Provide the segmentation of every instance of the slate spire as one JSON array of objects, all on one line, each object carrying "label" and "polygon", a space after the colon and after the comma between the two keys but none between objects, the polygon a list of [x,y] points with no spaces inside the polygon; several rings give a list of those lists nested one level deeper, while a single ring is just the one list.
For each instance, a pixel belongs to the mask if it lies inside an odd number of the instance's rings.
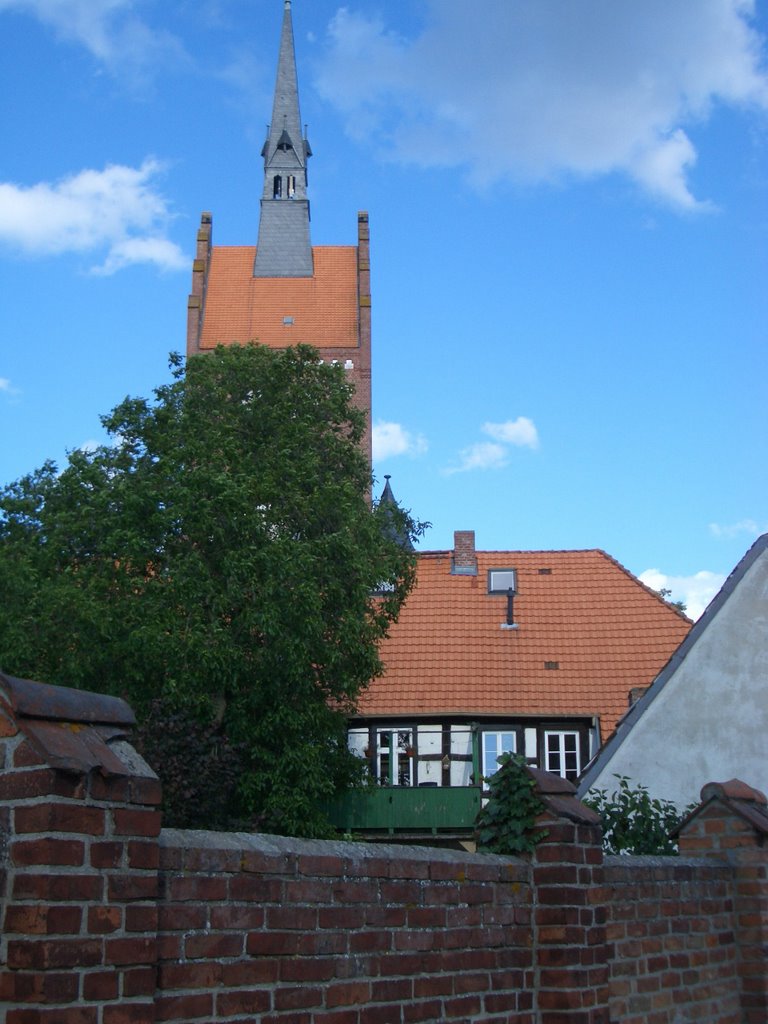
[{"label": "slate spire", "polygon": [[377,505],[377,514],[383,519],[383,530],[386,537],[398,544],[407,551],[414,551],[413,544],[402,520],[402,511],[395,497],[390,484],[390,474],[385,474],[385,485]]},{"label": "slate spire", "polygon": [[262,194],[257,252],[254,269],[254,277],[307,277],[313,275],[313,261],[309,227],[309,203],[307,197],[307,162],[312,150],[302,131],[290,0],[284,0],[284,11],[271,124],[262,152],[264,160],[264,186]]}]

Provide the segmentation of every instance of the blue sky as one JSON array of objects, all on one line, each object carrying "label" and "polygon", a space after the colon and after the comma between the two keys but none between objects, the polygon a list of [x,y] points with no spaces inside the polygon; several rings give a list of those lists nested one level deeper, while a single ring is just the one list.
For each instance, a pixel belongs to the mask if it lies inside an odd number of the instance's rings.
[{"label": "blue sky", "polygon": [[[390,473],[399,500],[433,525],[423,546],[450,548],[454,529],[474,529],[481,549],[602,548],[655,586],[669,586],[697,614],[757,535],[768,530],[766,352],[768,253],[768,0],[652,0],[614,5],[601,0],[375,0],[293,0],[303,120],[309,125],[313,243],[353,244],[358,209],[370,211],[373,273],[375,472]],[[168,378],[167,353],[183,349],[192,252],[201,210],[211,210],[216,244],[256,244],[262,171],[260,153],[270,109],[283,0],[0,0],[4,58],[0,71],[4,136],[0,172],[0,479],[6,483],[73,448],[103,440],[98,419],[127,394],[145,395]]]}]

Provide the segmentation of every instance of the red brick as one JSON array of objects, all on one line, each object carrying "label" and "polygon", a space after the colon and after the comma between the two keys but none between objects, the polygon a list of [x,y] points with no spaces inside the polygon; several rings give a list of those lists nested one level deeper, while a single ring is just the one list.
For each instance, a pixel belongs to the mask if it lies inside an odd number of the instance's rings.
[{"label": "red brick", "polygon": [[185,957],[189,959],[214,959],[237,956],[243,954],[243,934],[224,934],[209,934],[191,935],[186,938],[184,950]]},{"label": "red brick", "polygon": [[125,928],[127,932],[157,932],[158,909],[155,904],[146,906],[134,904],[129,904],[125,910]]},{"label": "red brick", "polygon": [[148,938],[132,937],[107,939],[105,946],[105,961],[114,965],[155,964],[157,957],[156,938]]},{"label": "red brick", "polygon": [[82,781],[74,776],[66,776],[46,767],[34,770],[10,772],[0,775],[0,801],[9,801],[22,800],[49,795],[71,798],[76,798],[82,794]]},{"label": "red brick", "polygon": [[27,935],[40,934],[54,935],[59,934],[74,934],[80,931],[82,912],[80,907],[24,905],[15,904],[8,907],[6,911],[4,930],[6,934],[18,933]]},{"label": "red brick", "polygon": [[159,866],[159,848],[157,842],[151,842],[129,841],[127,845],[128,866],[133,869],[148,870],[157,870]]},{"label": "red brick", "polygon": [[13,757],[13,766],[19,768],[45,765],[47,763],[40,753],[36,750],[28,740],[24,739],[15,749]]},{"label": "red brick", "polygon": [[156,898],[158,893],[158,880],[156,875],[143,875],[127,874],[111,874],[108,879],[108,892],[110,901],[114,902],[131,901],[148,901]]},{"label": "red brick", "polygon": [[323,990],[317,987],[301,986],[292,987],[284,986],[274,990],[274,1007],[275,1011],[303,1009],[310,1007],[317,1007],[322,1006]]},{"label": "red brick", "polygon": [[330,957],[299,957],[295,958],[287,958],[279,964],[279,978],[281,982],[312,982],[327,981],[336,976],[338,963],[337,959]]},{"label": "red brick", "polygon": [[39,941],[10,940],[8,944],[7,963],[11,969],[38,969],[93,966],[103,963],[103,953],[101,941],[95,940],[55,940],[48,939]]},{"label": "red brick", "polygon": [[103,1007],[103,1024],[156,1024],[156,1009],[154,1001],[141,1004],[137,1003],[125,1003]]},{"label": "red brick", "polygon": [[98,1008],[71,1007],[66,1008],[60,1007],[53,1009],[9,1009],[5,1018],[5,1024],[96,1024],[98,1017]]},{"label": "red brick", "polygon": [[251,874],[234,876],[229,883],[229,896],[234,901],[269,903],[283,903],[283,883],[281,879],[261,878]]},{"label": "red brick", "polygon": [[160,965],[158,975],[158,984],[161,991],[170,992],[176,989],[187,989],[214,988],[219,987],[222,983],[226,985],[236,985],[238,981],[223,980],[224,965],[213,962],[195,963],[164,963]]},{"label": "red brick", "polygon": [[89,1001],[102,1002],[112,1001],[118,998],[120,975],[113,970],[87,973],[83,978],[83,998]]},{"label": "red brick", "polygon": [[11,854],[12,862],[17,866],[35,866],[39,865],[54,866],[82,866],[84,862],[84,855],[85,847],[83,842],[78,840],[67,840],[47,837],[29,840],[18,840],[11,844]]},{"label": "red brick", "polygon": [[185,1021],[195,1018],[202,1018],[209,1022],[212,1018],[213,1012],[213,997],[211,993],[196,993],[187,995],[171,996],[161,996],[156,1001],[156,1021],[163,1021],[168,1020]]},{"label": "red brick", "polygon": [[159,836],[161,825],[161,813],[156,810],[144,810],[115,808],[112,812],[115,835],[134,836],[142,836],[152,838]]},{"label": "red brick", "polygon": [[[417,1024],[417,1022],[430,1022],[442,1020],[442,1002],[435,1000],[406,1004],[403,1007],[403,1020],[408,1024]],[[487,1018],[483,1018],[484,1022]]]},{"label": "red brick", "polygon": [[271,996],[269,992],[262,990],[241,990],[237,992],[216,994],[216,1015],[222,1017],[240,1016],[247,1014],[258,1014],[269,1010],[271,1006]]},{"label": "red brick", "polygon": [[245,987],[255,985],[271,985],[278,981],[279,961],[273,958],[266,959],[257,958],[248,960],[228,963],[221,965],[221,984],[226,987]]},{"label": "red brick", "polygon": [[305,930],[317,928],[317,909],[306,907],[285,906],[283,907],[271,907],[267,909],[267,928],[281,930]]},{"label": "red brick", "polygon": [[47,971],[43,973],[31,973],[16,971],[1,971],[0,976],[0,1002],[9,1003],[31,1002],[40,1003],[65,1003],[74,1001],[78,994],[78,978],[70,972],[59,974]]},{"label": "red brick", "polygon": [[44,874],[36,875],[23,873],[15,875],[13,889],[13,897],[19,899],[39,899],[53,902],[77,900],[100,900],[103,894],[103,878],[98,875],[76,874]]},{"label": "red brick", "polygon": [[17,725],[13,719],[4,709],[0,708],[0,738],[9,738],[17,735],[19,730]]},{"label": "red brick", "polygon": [[88,909],[88,928],[89,932],[97,934],[109,934],[119,929],[122,925],[123,913],[121,907],[97,906]]},{"label": "red brick", "polygon": [[171,901],[193,901],[197,902],[222,901],[227,899],[227,882],[225,878],[219,878],[202,876],[182,877],[173,876],[165,880],[168,887],[167,898]]},{"label": "red brick", "polygon": [[116,868],[121,864],[126,845],[120,842],[107,841],[105,842],[92,843],[90,847],[90,862],[93,867],[102,869],[107,868]]},{"label": "red brick", "polygon": [[94,836],[103,835],[105,826],[105,815],[102,809],[85,806],[81,803],[53,802],[15,808],[14,825],[16,833],[58,832],[84,834]]},{"label": "red brick", "polygon": [[161,903],[158,907],[158,928],[162,931],[172,931],[179,930],[183,931],[203,929],[207,922],[207,909],[204,905],[187,903]]},{"label": "red brick", "polygon": [[221,906],[214,906],[210,908],[211,929],[216,930],[232,930],[236,929],[246,931],[259,929],[264,925],[265,915],[263,908],[250,905],[225,904]]}]

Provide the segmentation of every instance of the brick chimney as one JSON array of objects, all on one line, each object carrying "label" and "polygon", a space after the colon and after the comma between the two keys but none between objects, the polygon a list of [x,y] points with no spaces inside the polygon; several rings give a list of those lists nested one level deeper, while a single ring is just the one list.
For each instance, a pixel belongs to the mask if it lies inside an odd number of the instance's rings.
[{"label": "brick chimney", "polygon": [[454,547],[451,573],[459,575],[477,575],[477,560],[475,550],[475,531],[454,531]]}]

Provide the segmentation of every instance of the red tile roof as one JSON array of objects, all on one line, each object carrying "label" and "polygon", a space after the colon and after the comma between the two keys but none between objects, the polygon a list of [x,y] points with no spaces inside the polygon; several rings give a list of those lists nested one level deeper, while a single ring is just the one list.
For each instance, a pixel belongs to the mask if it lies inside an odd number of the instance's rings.
[{"label": "red tile roof", "polygon": [[[452,551],[423,552],[418,559],[417,583],[381,651],[387,672],[373,683],[359,701],[359,713],[366,716],[487,715],[600,716],[603,739],[612,731],[618,718],[626,712],[629,689],[649,685],[689,631],[691,623],[602,551],[477,552],[478,575],[451,575]],[[502,629],[507,609],[506,597],[487,595],[487,570],[513,567],[517,572],[517,595],[514,600],[515,629]],[[557,668],[545,668],[545,663],[557,663]]]},{"label": "red tile roof", "polygon": [[[356,246],[313,247],[315,276],[308,278],[254,278],[253,271],[256,248],[252,246],[213,246],[205,302],[200,349],[212,348],[219,344],[260,342],[274,348],[282,348],[302,343],[311,344],[318,348],[356,348],[359,343],[359,319],[357,285],[357,250]],[[285,317],[293,317],[291,326],[284,323]]]}]

